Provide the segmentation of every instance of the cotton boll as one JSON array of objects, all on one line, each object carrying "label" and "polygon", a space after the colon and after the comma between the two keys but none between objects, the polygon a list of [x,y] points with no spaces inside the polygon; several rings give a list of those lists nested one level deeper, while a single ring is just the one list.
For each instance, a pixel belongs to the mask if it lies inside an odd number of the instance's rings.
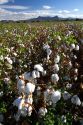
[{"label": "cotton boll", "polygon": [[67,122],[66,116],[62,115],[61,118],[62,122],[65,123]]},{"label": "cotton boll", "polygon": [[34,69],[38,71],[43,72],[44,70],[41,64],[36,64],[35,66],[34,64]]},{"label": "cotton boll", "polygon": [[60,71],[59,70],[59,68],[58,64],[56,64],[53,66],[53,70],[56,72]]},{"label": "cotton boll", "polygon": [[13,105],[18,107],[21,102],[22,98],[23,97],[18,97],[18,98],[14,100]]},{"label": "cotton boll", "polygon": [[76,68],[75,67],[74,73],[77,74],[78,73],[78,69]]},{"label": "cotton boll", "polygon": [[48,88],[44,93],[44,101],[47,102],[50,100],[50,90]]},{"label": "cotton boll", "polygon": [[25,99],[25,103],[28,104],[28,103],[31,104],[33,103],[33,100],[32,95],[29,95],[28,98]]},{"label": "cotton boll", "polygon": [[52,74],[51,77],[51,81],[54,83],[58,82],[59,78],[58,74]]},{"label": "cotton boll", "polygon": [[78,51],[79,51],[79,45],[76,45],[75,50]]},{"label": "cotton boll", "polygon": [[48,44],[44,44],[43,47],[44,50],[51,48],[50,47]]},{"label": "cotton boll", "polygon": [[54,104],[58,102],[61,98],[61,91],[60,93],[57,89],[57,91],[53,91],[51,97],[52,103],[54,103]]},{"label": "cotton boll", "polygon": [[71,98],[71,102],[76,105],[80,106],[81,104],[80,98],[76,95],[75,95]]},{"label": "cotton boll", "polygon": [[63,99],[66,100],[70,99],[71,95],[72,94],[70,94],[66,91],[64,91],[63,95]]},{"label": "cotton boll", "polygon": [[71,48],[71,50],[75,49],[75,44],[71,44],[70,50]]},{"label": "cotton boll", "polygon": [[21,93],[25,91],[25,81],[20,79],[19,79],[17,83],[17,88],[19,91],[19,93]]},{"label": "cotton boll", "polygon": [[22,98],[18,106],[18,110],[21,110],[23,107],[25,101],[26,100]]},{"label": "cotton boll", "polygon": [[4,77],[4,81],[6,84],[9,83],[10,79],[9,77],[5,78]]},{"label": "cotton boll", "polygon": [[46,76],[46,72],[47,73],[45,69],[42,73],[42,76]]},{"label": "cotton boll", "polygon": [[70,69],[72,68],[72,64],[71,61],[69,61],[68,66],[69,70]]},{"label": "cotton boll", "polygon": [[32,77],[35,78],[39,78],[40,76],[40,75],[39,71],[34,70],[33,72],[32,70]]},{"label": "cotton boll", "polygon": [[35,90],[35,85],[31,83],[27,83],[25,87],[25,93],[28,94],[33,93]]},{"label": "cotton boll", "polygon": [[9,64],[12,64],[13,62],[9,57],[5,57],[5,58]]},{"label": "cotton boll", "polygon": [[26,72],[23,74],[24,80],[31,80],[32,79],[31,76],[31,72]]},{"label": "cotton boll", "polygon": [[45,116],[46,112],[47,114],[47,109],[43,107],[41,107],[38,112],[39,116],[41,117]]},{"label": "cotton boll", "polygon": [[21,113],[19,109],[18,111],[14,116],[15,120],[18,122],[20,118]]},{"label": "cotton boll", "polygon": [[60,57],[61,56],[57,55],[54,60],[55,63],[59,63],[60,59]]},{"label": "cotton boll", "polygon": [[38,85],[37,89],[36,93],[37,91],[37,96],[40,96],[41,94],[41,86],[40,88]]},{"label": "cotton boll", "polygon": [[33,109],[32,106],[29,106],[28,109],[28,116],[32,116],[31,115]]},{"label": "cotton boll", "polygon": [[25,106],[21,109],[20,113],[21,111],[21,116],[22,116],[26,117],[27,115],[27,108]]}]

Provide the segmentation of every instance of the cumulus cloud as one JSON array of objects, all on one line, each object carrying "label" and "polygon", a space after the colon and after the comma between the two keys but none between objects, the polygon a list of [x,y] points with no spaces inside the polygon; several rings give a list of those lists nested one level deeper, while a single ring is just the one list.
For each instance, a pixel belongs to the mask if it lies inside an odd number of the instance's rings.
[{"label": "cumulus cloud", "polygon": [[18,11],[20,12],[7,10],[3,8],[0,8],[0,20],[25,20],[38,17],[39,16],[51,16],[52,17],[58,15],[56,16],[67,18],[68,17],[79,18],[83,18],[83,14],[81,13],[82,14],[78,13],[80,14],[73,12],[75,11],[71,10],[73,11],[63,10],[58,11],[49,9],[33,10],[32,11],[26,10],[22,10]]},{"label": "cumulus cloud", "polygon": [[43,9],[48,9],[46,10],[51,9],[51,6],[45,5],[43,5]]},{"label": "cumulus cloud", "polygon": [[10,5],[0,5],[0,8],[5,9],[11,9],[24,10],[29,9],[29,7],[28,6],[24,6],[14,5],[8,6]]},{"label": "cumulus cloud", "polygon": [[67,13],[67,14],[71,12],[67,10],[61,10],[57,12],[60,13]]},{"label": "cumulus cloud", "polygon": [[0,0],[0,4],[4,4],[10,2],[8,1],[14,2],[14,0]]},{"label": "cumulus cloud", "polygon": [[74,9],[75,12],[79,11],[79,9]]}]

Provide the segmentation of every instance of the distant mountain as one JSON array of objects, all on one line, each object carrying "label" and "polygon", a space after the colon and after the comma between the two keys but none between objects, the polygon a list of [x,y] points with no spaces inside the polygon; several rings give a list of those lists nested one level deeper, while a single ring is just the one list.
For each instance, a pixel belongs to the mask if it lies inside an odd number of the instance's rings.
[{"label": "distant mountain", "polygon": [[10,22],[18,22],[16,23],[25,22],[34,22],[47,21],[69,21],[76,20],[76,21],[80,20],[78,21],[82,20],[83,22],[83,19],[79,18],[71,18],[73,17],[64,18],[57,16],[52,17],[48,16],[42,17],[44,16],[38,16],[40,17],[30,19],[28,20],[29,19],[25,20],[20,20],[16,21],[12,20],[2,20],[1,22],[9,23]]},{"label": "distant mountain", "polygon": [[44,17],[40,16],[39,17],[28,20],[31,21],[51,21],[56,20],[60,20],[61,18],[57,16],[52,17],[48,16]]},{"label": "distant mountain", "polygon": [[52,17],[48,16],[44,17],[40,16],[39,17],[27,20],[30,21],[53,21],[66,20],[76,20],[76,18],[70,18],[72,17],[67,18],[64,18],[56,16]]}]

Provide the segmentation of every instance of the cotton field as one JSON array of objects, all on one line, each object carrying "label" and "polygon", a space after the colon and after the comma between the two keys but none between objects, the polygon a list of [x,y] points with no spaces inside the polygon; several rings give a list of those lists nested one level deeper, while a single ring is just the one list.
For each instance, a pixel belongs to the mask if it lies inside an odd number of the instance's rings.
[{"label": "cotton field", "polygon": [[24,124],[31,125],[76,125],[74,124],[83,125],[83,22],[76,22],[72,21],[70,22],[49,22],[17,23],[0,23],[0,122],[5,125],[13,125],[17,124],[20,125],[26,125]]}]

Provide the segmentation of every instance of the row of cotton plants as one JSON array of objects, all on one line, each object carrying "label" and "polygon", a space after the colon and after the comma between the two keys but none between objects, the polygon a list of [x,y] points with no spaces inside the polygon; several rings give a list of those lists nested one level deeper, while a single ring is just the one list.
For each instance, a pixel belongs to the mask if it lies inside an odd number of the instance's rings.
[{"label": "row of cotton plants", "polygon": [[41,24],[40,25],[32,23],[34,24],[14,24],[16,25],[10,24],[2,25],[2,29],[0,31],[0,60],[0,95],[1,99],[0,110],[0,121],[4,124],[13,124],[26,122],[33,125],[39,124],[49,125],[60,124],[64,125],[65,124],[74,124],[79,121],[83,118],[83,96],[82,98],[83,90],[83,52],[82,27],[81,29],[82,24],[68,24],[62,23],[54,24]]}]

